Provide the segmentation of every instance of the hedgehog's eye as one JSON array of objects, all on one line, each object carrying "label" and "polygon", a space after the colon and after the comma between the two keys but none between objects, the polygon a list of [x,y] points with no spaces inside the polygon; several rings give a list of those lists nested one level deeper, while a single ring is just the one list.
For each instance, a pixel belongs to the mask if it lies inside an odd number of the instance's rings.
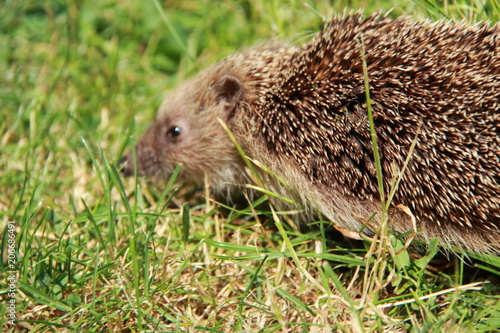
[{"label": "hedgehog's eye", "polygon": [[182,130],[181,128],[176,126],[172,126],[172,127],[168,129],[167,133],[167,137],[170,139],[174,139],[180,136],[182,132]]}]

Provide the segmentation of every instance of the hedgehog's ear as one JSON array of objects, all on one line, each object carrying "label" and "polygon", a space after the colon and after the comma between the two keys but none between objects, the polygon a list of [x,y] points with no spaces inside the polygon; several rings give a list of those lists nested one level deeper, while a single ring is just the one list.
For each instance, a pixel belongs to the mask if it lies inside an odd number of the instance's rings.
[{"label": "hedgehog's ear", "polygon": [[213,87],[215,91],[217,102],[223,106],[225,113],[231,114],[240,100],[242,95],[243,86],[239,79],[231,75],[223,75]]}]

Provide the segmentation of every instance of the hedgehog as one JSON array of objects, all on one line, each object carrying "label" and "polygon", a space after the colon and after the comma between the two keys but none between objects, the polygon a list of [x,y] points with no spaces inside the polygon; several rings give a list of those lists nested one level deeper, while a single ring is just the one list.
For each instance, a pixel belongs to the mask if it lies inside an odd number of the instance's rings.
[{"label": "hedgehog", "polygon": [[[372,109],[385,196],[399,177],[399,181],[388,210],[389,226],[395,234],[408,233],[417,225],[417,238],[426,241],[436,238],[447,248],[485,253],[500,253],[500,25],[454,23],[445,21],[433,22],[405,16],[393,19],[379,13],[366,17],[359,13],[341,15],[324,24],[320,32],[302,47],[276,43],[242,51],[206,68],[171,92],[159,109],[157,118],[136,145],[137,174],[158,179],[168,179],[177,165],[181,165],[180,182],[203,185],[207,178],[214,193],[233,193],[256,178],[248,172],[247,162],[251,161],[266,188],[283,197],[291,198],[300,207],[328,218],[339,230],[369,235],[374,233],[382,217],[381,195],[367,109],[369,103]],[[134,173],[132,153],[121,159],[122,173],[127,176]],[[235,142],[243,149],[244,156],[238,153]],[[364,86],[369,83],[369,100]],[[368,74],[364,75],[363,62]]]}]

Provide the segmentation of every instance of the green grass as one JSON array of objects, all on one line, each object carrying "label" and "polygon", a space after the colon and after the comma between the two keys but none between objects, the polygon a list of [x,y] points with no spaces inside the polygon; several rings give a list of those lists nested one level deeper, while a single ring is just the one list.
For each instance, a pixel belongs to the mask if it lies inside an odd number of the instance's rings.
[{"label": "green grass", "polygon": [[133,1],[6,1],[0,8],[0,215],[2,223],[16,222],[16,326],[7,323],[9,295],[8,228],[2,229],[0,279],[0,327],[2,331],[150,332],[215,332],[342,331],[365,332],[400,329],[412,332],[492,332],[500,327],[500,265],[498,257],[470,259],[436,256],[436,243],[418,256],[403,249],[402,240],[386,235],[384,241],[393,245],[388,252],[370,244],[328,238],[324,225],[306,234],[296,232],[284,222],[295,217],[268,210],[262,197],[244,209],[222,208],[199,193],[171,182],[160,188],[118,176],[115,165],[122,154],[150,123],[167,90],[207,65],[242,48],[276,37],[302,42],[320,28],[321,19],[343,11],[364,9],[366,13],[393,8],[392,15],[410,14],[418,17],[462,19],[472,23],[482,20],[499,21],[500,7],[497,1],[397,1],[390,3],[375,0],[339,1],[330,6],[323,1],[217,1]]}]

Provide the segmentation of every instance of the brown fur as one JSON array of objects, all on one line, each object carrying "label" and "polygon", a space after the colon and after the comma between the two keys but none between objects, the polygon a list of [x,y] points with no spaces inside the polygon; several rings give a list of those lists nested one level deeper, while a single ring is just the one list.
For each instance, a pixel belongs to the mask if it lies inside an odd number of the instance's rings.
[{"label": "brown fur", "polygon": [[[201,185],[206,174],[217,192],[249,181],[243,162],[219,123],[218,117],[226,123],[249,157],[262,163],[288,182],[288,187],[265,175],[266,185],[282,195],[297,198],[308,208],[319,211],[341,227],[356,231],[362,229],[364,219],[376,212],[375,225],[380,219],[380,200],[366,107],[360,40],[365,44],[372,104],[386,192],[402,167],[421,123],[417,144],[389,211],[391,227],[398,233],[412,230],[410,218],[394,206],[401,204],[409,208],[417,220],[420,239],[439,238],[445,244],[482,252],[500,252],[500,28],[483,26],[467,27],[461,24],[420,22],[407,18],[392,20],[376,15],[364,19],[359,15],[334,19],[310,42],[301,48],[272,47],[240,53],[206,69],[173,92],[161,107],[157,119],[137,146],[139,172],[149,176],[169,177],[176,164],[183,164],[182,180]],[[166,133],[176,125],[183,132],[173,140]],[[130,155],[125,173],[130,173]],[[369,226],[365,232],[374,232]]]}]

